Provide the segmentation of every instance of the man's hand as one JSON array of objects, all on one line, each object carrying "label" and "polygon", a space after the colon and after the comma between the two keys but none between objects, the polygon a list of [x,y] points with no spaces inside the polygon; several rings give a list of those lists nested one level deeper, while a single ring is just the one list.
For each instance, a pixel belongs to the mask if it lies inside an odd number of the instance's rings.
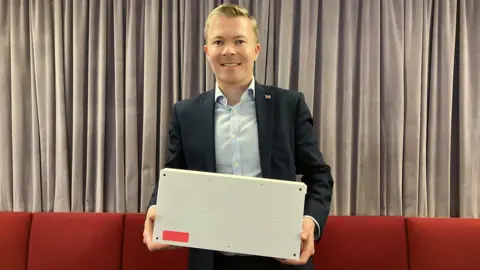
[{"label": "man's hand", "polygon": [[307,217],[303,219],[301,238],[302,242],[301,247],[301,251],[299,260],[290,260],[280,259],[278,260],[284,264],[295,265],[305,265],[310,257],[314,254],[314,240],[315,222],[310,218]]},{"label": "man's hand", "polygon": [[156,207],[150,207],[147,212],[144,226],[143,237],[143,241],[146,245],[149,250],[149,251],[153,251],[171,249],[175,249],[178,247],[171,246],[166,244],[154,243],[153,242],[153,231],[154,223],[156,216]]}]

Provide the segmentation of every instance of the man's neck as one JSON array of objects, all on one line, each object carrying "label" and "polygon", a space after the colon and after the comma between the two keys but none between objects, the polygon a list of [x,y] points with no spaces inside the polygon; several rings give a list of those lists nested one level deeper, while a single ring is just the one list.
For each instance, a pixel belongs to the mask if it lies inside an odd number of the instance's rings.
[{"label": "man's neck", "polygon": [[217,82],[220,89],[225,96],[227,100],[229,105],[233,106],[239,103],[243,94],[248,88],[253,78],[253,75],[248,81],[234,85],[224,84],[221,82]]}]

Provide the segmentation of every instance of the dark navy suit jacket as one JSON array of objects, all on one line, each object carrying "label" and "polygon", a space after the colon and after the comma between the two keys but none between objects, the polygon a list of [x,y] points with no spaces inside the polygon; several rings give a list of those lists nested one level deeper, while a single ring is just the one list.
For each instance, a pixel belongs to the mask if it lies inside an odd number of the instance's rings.
[{"label": "dark navy suit jacket", "polygon": [[[329,214],[333,185],[333,179],[329,167],[325,162],[317,144],[313,127],[313,120],[302,93],[255,83],[255,95],[262,177],[292,181],[296,181],[296,174],[303,175],[302,180],[307,186],[304,214],[311,216],[320,224],[320,237]],[[215,99],[215,90],[210,90],[195,97],[177,102],[174,106],[171,118],[168,139],[168,152],[165,167],[210,172],[216,172],[214,136],[215,121],[214,117]],[[213,252],[207,250],[189,249],[189,270],[213,270]],[[283,269],[313,269],[312,257],[305,267],[299,267],[283,266]],[[157,173],[156,183],[149,206],[156,204],[158,177]]]}]

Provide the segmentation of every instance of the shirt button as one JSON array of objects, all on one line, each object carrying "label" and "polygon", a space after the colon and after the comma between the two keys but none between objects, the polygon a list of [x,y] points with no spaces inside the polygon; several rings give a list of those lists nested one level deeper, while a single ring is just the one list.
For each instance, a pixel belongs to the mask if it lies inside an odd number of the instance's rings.
[{"label": "shirt button", "polygon": [[231,135],[232,139],[236,139],[236,135],[232,135],[232,137]]}]

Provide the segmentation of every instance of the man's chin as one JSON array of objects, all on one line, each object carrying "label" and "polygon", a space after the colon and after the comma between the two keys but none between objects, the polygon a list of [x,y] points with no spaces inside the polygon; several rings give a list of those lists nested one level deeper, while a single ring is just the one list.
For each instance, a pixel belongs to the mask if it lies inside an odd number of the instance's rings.
[{"label": "man's chin", "polygon": [[239,77],[234,74],[229,75],[229,74],[225,75],[219,76],[218,75],[217,80],[223,82],[221,83],[229,85],[233,85],[237,84],[242,83],[242,78]]}]

